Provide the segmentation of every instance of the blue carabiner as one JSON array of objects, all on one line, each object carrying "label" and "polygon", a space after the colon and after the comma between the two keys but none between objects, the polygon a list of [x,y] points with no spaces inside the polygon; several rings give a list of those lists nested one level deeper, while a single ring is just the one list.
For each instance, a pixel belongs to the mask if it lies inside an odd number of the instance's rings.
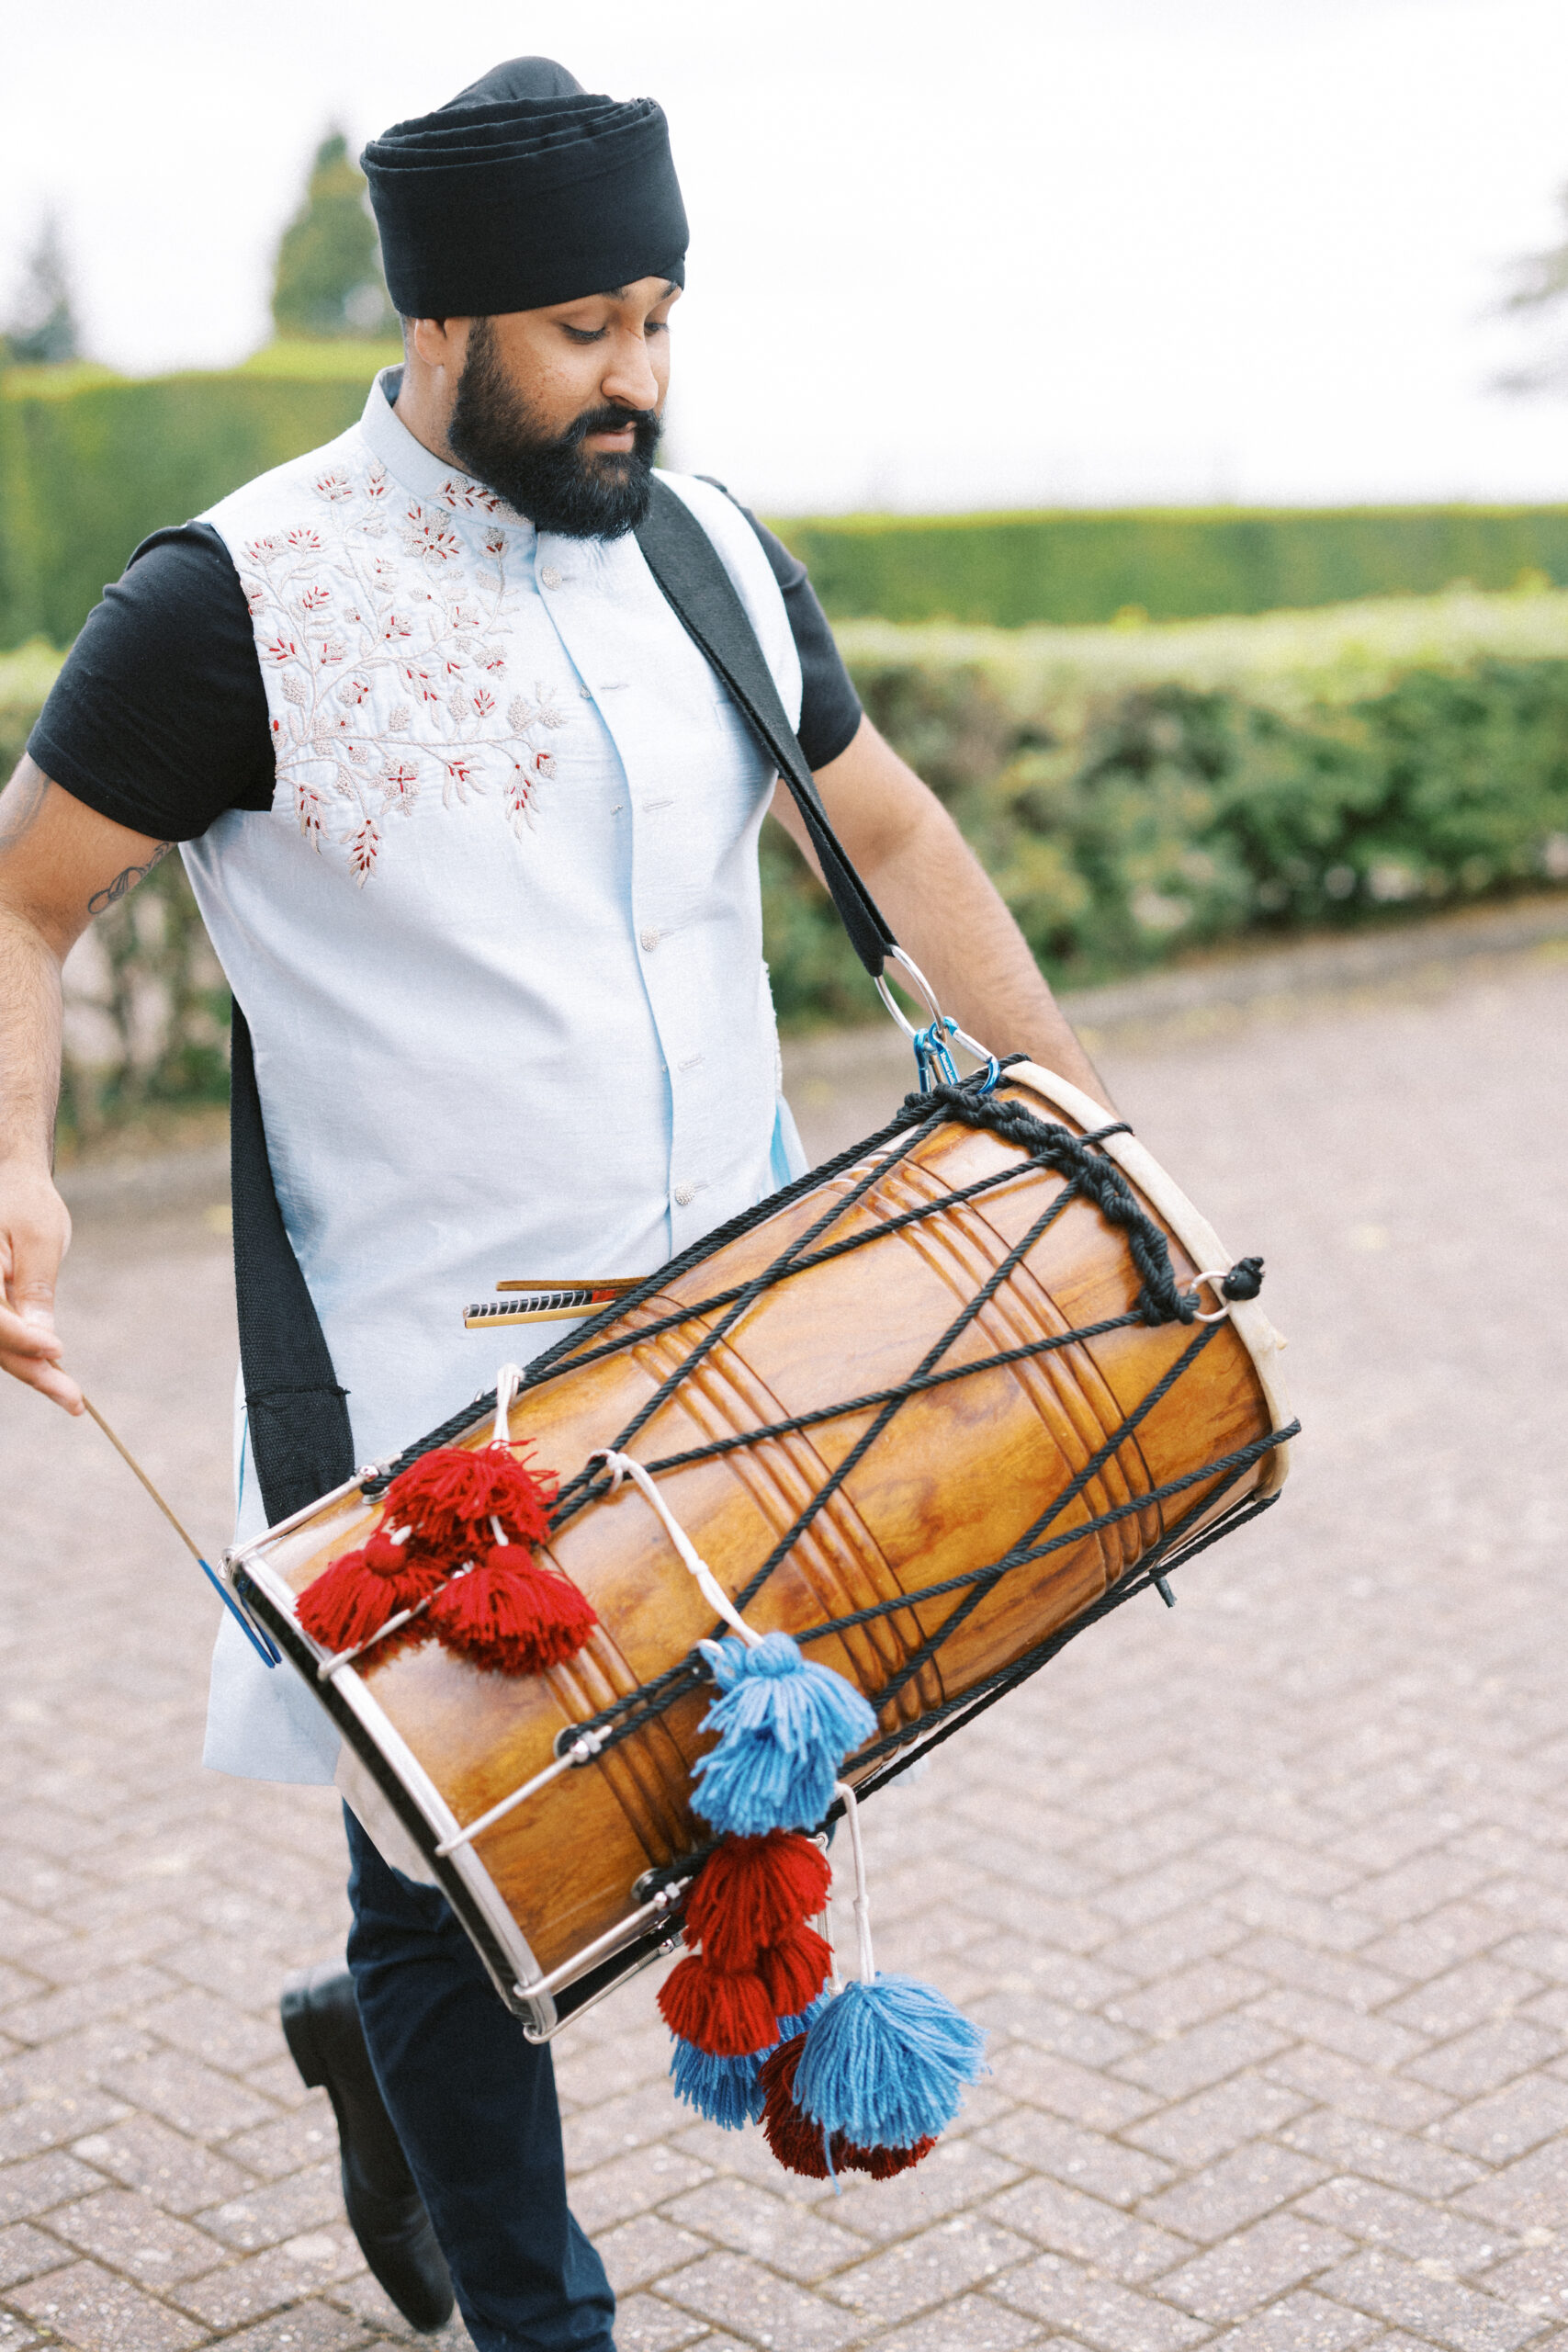
[{"label": "blue carabiner", "polygon": [[914,1035],[912,1041],[916,1058],[921,1094],[932,1091],[933,1069],[943,1084],[956,1087],[960,1082],[959,1075],[946,1042],[947,1036],[955,1033],[956,1023],[949,1018],[940,1018]]}]

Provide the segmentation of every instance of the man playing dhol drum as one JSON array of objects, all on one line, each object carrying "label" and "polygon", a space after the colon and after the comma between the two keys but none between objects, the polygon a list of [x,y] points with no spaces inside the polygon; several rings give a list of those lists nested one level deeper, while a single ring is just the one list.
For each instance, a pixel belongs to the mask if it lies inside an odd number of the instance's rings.
[{"label": "man playing dhol drum", "polygon": [[[655,583],[633,533],[647,514],[687,229],[660,107],[592,96],[547,60],[517,60],[371,146],[365,157],[407,361],[378,378],[358,426],[145,543],[78,638],[0,808],[0,1364],[71,1412],[82,1409],[51,1313],[70,1220],[50,1176],[64,956],[93,913],[121,897],[177,842],[235,999],[236,1252],[246,1392],[236,1427],[240,1531],[249,1535],[436,1420],[494,1376],[493,1342],[461,1313],[499,1275],[643,1275],[799,1171],[761,950],[756,838],[775,779],[729,698]],[[501,2006],[440,1894],[390,1869],[351,1815],[351,1967],[296,1984],[284,2005],[290,2048],[338,2109],[350,2217],[374,2270],[416,2327],[439,2326],[456,2296],[480,2352],[609,2347],[615,2302],[597,2256],[569,2214],[550,2058]],[[1025,1049],[1098,1096],[1099,1085],[1000,901],[932,796],[864,719],[801,566],[717,486],[662,476],[710,539],[743,605],[842,843],[952,1012],[978,1036]],[[268,1673],[227,1617],[215,1653],[206,1761],[242,1776],[333,1781],[336,1736],[293,1675]],[[251,1376],[296,1315],[298,1372],[277,1382]],[[297,1261],[304,1280],[293,1304],[255,1270]]]}]

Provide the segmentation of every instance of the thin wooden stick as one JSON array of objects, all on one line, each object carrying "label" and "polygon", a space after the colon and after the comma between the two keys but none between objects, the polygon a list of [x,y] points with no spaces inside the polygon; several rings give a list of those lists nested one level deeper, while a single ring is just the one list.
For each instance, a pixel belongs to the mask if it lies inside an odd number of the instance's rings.
[{"label": "thin wooden stick", "polygon": [[269,1636],[254,1625],[245,1611],[205,1558],[190,1534],[139,1463],[84,1392],[83,1406],[183,1542],[260,1658],[270,1668],[276,1666],[282,1656]]},{"label": "thin wooden stick", "polygon": [[85,1409],[131,1471],[199,1565],[205,1568],[208,1565],[195,1542],[153,1483],[90,1399],[84,1393],[82,1401]]}]

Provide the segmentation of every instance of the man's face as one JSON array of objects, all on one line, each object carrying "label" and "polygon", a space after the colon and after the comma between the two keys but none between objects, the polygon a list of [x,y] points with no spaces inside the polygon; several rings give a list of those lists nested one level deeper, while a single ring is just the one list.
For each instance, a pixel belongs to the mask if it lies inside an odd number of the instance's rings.
[{"label": "man's face", "polygon": [[670,368],[669,316],[680,290],[663,279],[649,278],[625,288],[550,308],[472,321],[447,429],[448,443],[460,464],[543,530],[576,537],[616,537],[636,526],[646,514]]}]

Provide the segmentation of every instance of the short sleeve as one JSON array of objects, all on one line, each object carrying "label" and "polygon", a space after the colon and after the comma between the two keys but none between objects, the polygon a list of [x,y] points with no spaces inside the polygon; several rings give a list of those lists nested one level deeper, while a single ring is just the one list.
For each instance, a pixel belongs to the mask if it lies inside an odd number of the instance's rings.
[{"label": "short sleeve", "polygon": [[194,840],[226,809],[270,808],[276,777],[267,708],[245,597],[224,543],[209,526],[194,524],[156,533],[137,549],[121,581],[109,587],[77,637],[28,740],[28,750],[39,768],[74,797],[123,826],[162,841]]},{"label": "short sleeve", "polygon": [[848,748],[862,723],[863,708],[803,563],[749,510],[735,501],[761,546],[781,593],[802,670],[802,707],[798,738],[808,766],[814,771],[823,768]]}]

